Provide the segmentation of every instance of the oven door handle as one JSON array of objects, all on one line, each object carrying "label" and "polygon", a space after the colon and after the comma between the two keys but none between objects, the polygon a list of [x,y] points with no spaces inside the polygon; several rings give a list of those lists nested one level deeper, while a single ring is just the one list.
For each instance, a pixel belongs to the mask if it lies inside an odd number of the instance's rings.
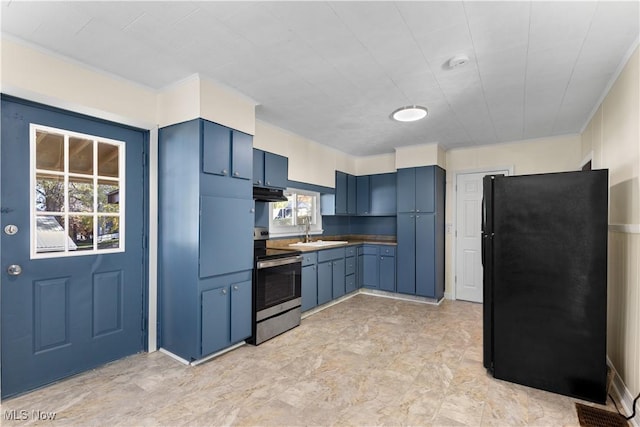
[{"label": "oven door handle", "polygon": [[293,257],[285,258],[270,260],[261,261],[257,263],[257,269],[262,269],[280,266],[302,262],[304,256],[301,255]]}]

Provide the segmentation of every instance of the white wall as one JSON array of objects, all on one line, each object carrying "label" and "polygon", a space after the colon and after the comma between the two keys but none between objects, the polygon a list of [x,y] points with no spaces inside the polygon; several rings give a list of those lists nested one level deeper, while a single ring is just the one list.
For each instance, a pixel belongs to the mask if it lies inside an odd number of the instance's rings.
[{"label": "white wall", "polygon": [[592,167],[597,168],[608,168],[610,184],[608,290],[608,355],[620,377],[632,395],[637,395],[640,391],[640,181],[640,54],[637,47],[596,112],[582,135],[582,153],[593,152]]}]

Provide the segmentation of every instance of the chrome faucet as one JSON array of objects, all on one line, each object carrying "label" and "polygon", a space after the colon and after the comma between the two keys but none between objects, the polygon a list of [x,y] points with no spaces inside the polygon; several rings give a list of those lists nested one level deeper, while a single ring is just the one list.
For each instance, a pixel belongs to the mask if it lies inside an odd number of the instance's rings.
[{"label": "chrome faucet", "polygon": [[310,225],[311,217],[308,215],[307,215],[304,220],[305,237],[304,242],[309,244],[310,240],[309,234],[310,230]]}]

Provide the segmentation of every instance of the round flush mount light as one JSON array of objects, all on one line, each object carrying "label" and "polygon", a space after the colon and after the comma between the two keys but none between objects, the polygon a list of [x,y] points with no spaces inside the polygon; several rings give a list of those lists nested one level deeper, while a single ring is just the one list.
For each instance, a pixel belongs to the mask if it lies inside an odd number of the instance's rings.
[{"label": "round flush mount light", "polygon": [[422,119],[427,116],[428,110],[424,107],[413,105],[409,106],[402,107],[396,110],[392,113],[390,117],[394,120],[402,122],[409,122],[416,121]]}]

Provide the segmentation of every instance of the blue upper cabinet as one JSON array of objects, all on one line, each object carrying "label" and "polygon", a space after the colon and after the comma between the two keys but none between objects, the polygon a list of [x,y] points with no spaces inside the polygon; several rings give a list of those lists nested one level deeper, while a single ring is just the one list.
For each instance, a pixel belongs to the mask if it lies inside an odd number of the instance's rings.
[{"label": "blue upper cabinet", "polygon": [[347,215],[356,215],[357,201],[357,181],[354,175],[347,174]]},{"label": "blue upper cabinet", "polygon": [[335,215],[347,215],[348,191],[347,187],[348,183],[347,174],[336,170],[335,177]]},{"label": "blue upper cabinet", "polygon": [[370,209],[371,215],[384,216],[392,216],[396,214],[396,173],[385,173],[385,174],[370,175]]},{"label": "blue upper cabinet", "polygon": [[356,209],[357,215],[362,216],[371,215],[370,188],[370,178],[367,174],[363,176],[358,176],[356,180]]},{"label": "blue upper cabinet", "polygon": [[231,133],[231,176],[235,178],[251,180],[252,176],[252,165],[253,161],[252,148],[253,140],[252,136],[236,130],[232,130]]},{"label": "blue upper cabinet", "polygon": [[230,176],[231,144],[231,129],[202,119],[202,169],[204,173],[225,176]]},{"label": "blue upper cabinet", "polygon": [[256,149],[253,149],[253,185],[260,187],[279,188],[284,189],[288,187],[288,158],[286,157]]},{"label": "blue upper cabinet", "polygon": [[285,189],[288,185],[288,158],[268,152],[265,152],[265,185],[268,187],[281,188]]},{"label": "blue upper cabinet", "polygon": [[397,212],[433,212],[435,207],[435,192],[434,188],[435,184],[434,177],[436,166],[426,166],[423,167],[399,169],[397,173]]}]

